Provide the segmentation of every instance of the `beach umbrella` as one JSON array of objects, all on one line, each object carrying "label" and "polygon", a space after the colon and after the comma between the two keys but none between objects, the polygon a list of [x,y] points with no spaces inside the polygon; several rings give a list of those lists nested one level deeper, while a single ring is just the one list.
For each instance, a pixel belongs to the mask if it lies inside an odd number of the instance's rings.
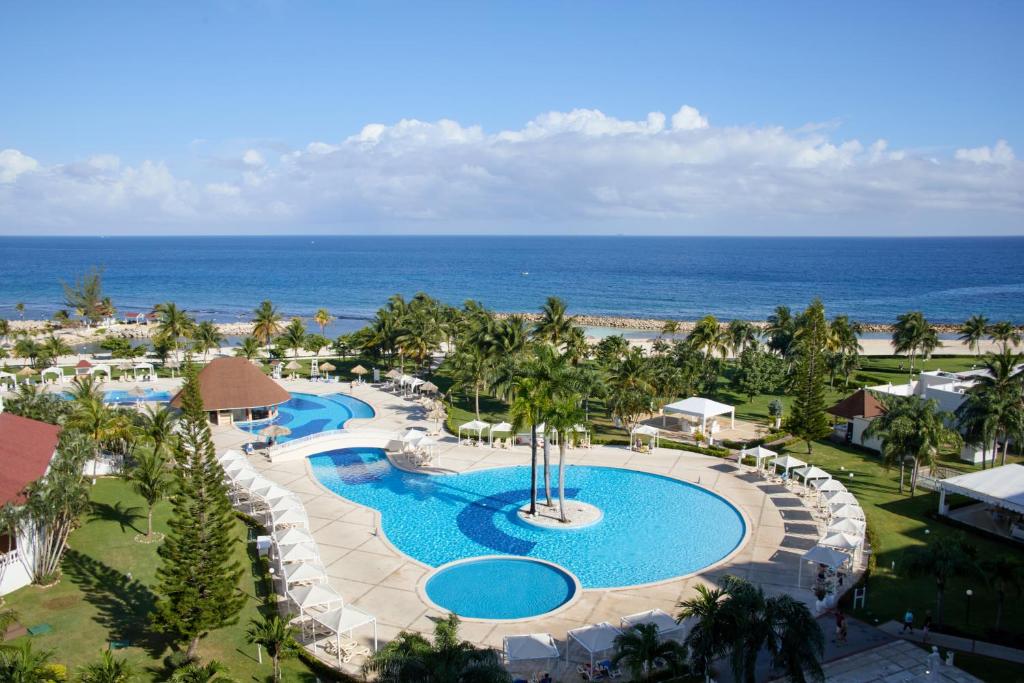
[{"label": "beach umbrella", "polygon": [[283,425],[272,424],[260,430],[259,435],[274,438],[283,436],[287,436],[291,434],[291,430]]},{"label": "beach umbrella", "polygon": [[355,365],[351,370],[352,373],[360,376],[368,373],[369,372],[366,368],[361,365]]},{"label": "beach umbrella", "polygon": [[421,392],[434,393],[438,391],[437,385],[432,382],[427,381],[420,388]]},{"label": "beach umbrella", "polygon": [[319,368],[321,371],[330,372],[336,370],[336,367],[332,364],[328,362],[323,362],[325,363],[320,364]]},{"label": "beach umbrella", "polygon": [[301,369],[301,365],[297,360],[292,360],[285,365],[285,369],[293,371]]},{"label": "beach umbrella", "polygon": [[32,368],[28,366],[25,366],[17,372],[17,376],[24,377],[29,377],[37,374],[37,371]]},{"label": "beach umbrella", "polygon": [[413,428],[407,431],[400,439],[405,443],[412,443],[417,441],[426,435],[424,431]]},{"label": "beach umbrella", "polygon": [[386,373],[386,377],[393,380],[399,378],[403,376],[401,372],[397,369],[393,368]]}]

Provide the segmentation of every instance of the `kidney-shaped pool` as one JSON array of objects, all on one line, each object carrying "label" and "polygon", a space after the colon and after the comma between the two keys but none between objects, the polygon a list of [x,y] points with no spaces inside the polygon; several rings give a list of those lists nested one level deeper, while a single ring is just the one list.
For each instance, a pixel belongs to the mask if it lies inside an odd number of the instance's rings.
[{"label": "kidney-shaped pool", "polygon": [[327,452],[309,457],[315,477],[339,496],[381,511],[382,529],[392,544],[412,558],[435,567],[465,558],[499,555],[539,558],[565,568],[577,577],[584,588],[620,587],[655,582],[695,572],[728,556],[742,541],[746,532],[742,516],[729,502],[705,489],[667,477],[618,468],[591,466],[571,466],[566,473],[566,497],[592,504],[604,513],[598,523],[575,529],[547,529],[524,523],[518,518],[517,509],[529,500],[529,467],[504,467],[450,475],[431,475],[407,472],[392,466],[382,450],[357,447]]}]

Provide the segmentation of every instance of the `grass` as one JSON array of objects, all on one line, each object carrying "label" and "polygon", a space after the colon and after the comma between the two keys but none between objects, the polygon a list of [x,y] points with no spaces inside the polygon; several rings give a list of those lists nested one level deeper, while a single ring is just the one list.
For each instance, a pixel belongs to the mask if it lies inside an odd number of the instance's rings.
[{"label": "grass", "polygon": [[984,681],[991,683],[1024,683],[1024,667],[1017,663],[1007,661],[970,653],[956,652],[954,659],[954,665]]},{"label": "grass", "polygon": [[[148,632],[147,618],[153,603],[158,543],[146,544],[135,542],[135,536],[145,532],[145,503],[120,479],[101,479],[92,490],[93,508],[70,538],[70,549],[64,561],[62,581],[50,588],[27,587],[7,596],[7,607],[17,610],[21,625],[50,624],[53,631],[33,638],[33,647],[54,651],[54,660],[73,670],[98,658],[111,641],[129,641],[132,645],[115,653],[128,659],[137,671],[135,681],[160,681],[168,679],[162,660],[172,651],[165,640]],[[239,587],[249,598],[236,624],[208,634],[198,650],[203,661],[217,659],[228,667],[230,676],[239,681],[268,681],[272,667],[266,655],[262,665],[257,662],[255,647],[246,643],[245,632],[251,619],[257,616],[269,588],[263,581],[262,564],[249,554],[248,527],[237,519],[232,530],[238,542],[235,557],[246,569]],[[285,681],[316,681],[316,676],[298,659],[284,661]],[[165,502],[158,505],[154,516],[155,530],[166,532],[170,505]]]}]

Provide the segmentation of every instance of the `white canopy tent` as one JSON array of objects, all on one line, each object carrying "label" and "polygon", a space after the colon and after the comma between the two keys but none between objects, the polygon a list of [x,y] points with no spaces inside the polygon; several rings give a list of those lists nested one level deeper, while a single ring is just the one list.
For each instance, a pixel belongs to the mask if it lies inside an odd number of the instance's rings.
[{"label": "white canopy tent", "polygon": [[304,562],[319,561],[318,547],[312,543],[298,543],[293,545],[278,545],[276,548],[275,558],[280,565],[298,562]]},{"label": "white canopy tent", "polygon": [[864,536],[866,525],[864,521],[850,518],[845,518],[835,522],[827,527],[826,535],[831,535],[837,533],[844,533],[856,536]]},{"label": "white canopy tent", "polygon": [[815,545],[804,554],[802,559],[799,563],[797,586],[800,586],[802,582],[802,571],[804,563],[811,564],[821,564],[836,570],[849,562],[851,558],[848,554],[838,550],[820,545]]},{"label": "white canopy tent", "polygon": [[754,458],[756,469],[761,469],[761,465],[763,460],[770,457],[778,457],[777,453],[759,445],[753,448],[744,448],[741,450],[738,462],[742,462],[745,458],[750,457]]},{"label": "white canopy tent", "polygon": [[790,469],[801,467],[806,465],[807,463],[794,457],[787,455],[774,458],[770,463],[775,468],[782,467],[787,475],[788,475]]},{"label": "white canopy tent", "polygon": [[831,515],[832,519],[839,519],[850,518],[860,520],[865,519],[864,513],[862,509],[859,505],[843,504],[838,506],[831,508]]},{"label": "white canopy tent", "polygon": [[794,470],[794,474],[803,479],[805,483],[815,480],[827,479],[831,479],[832,475],[817,466],[810,465]]},{"label": "white canopy tent", "polygon": [[462,431],[476,432],[477,440],[477,444],[481,440],[482,432],[490,428],[490,424],[481,420],[473,420],[463,424],[458,427],[458,436],[460,443],[462,439]]},{"label": "white canopy tent", "polygon": [[665,415],[672,414],[686,416],[694,418],[700,423],[702,433],[708,434],[707,423],[710,418],[726,414],[730,414],[730,429],[735,428],[735,407],[700,397],[691,397],[666,405],[663,409],[663,424]]},{"label": "white canopy tent", "polygon": [[941,515],[948,512],[945,502],[946,493],[955,493],[1024,515],[1024,464],[1011,464],[944,479],[938,482],[940,494],[939,511]]},{"label": "white canopy tent", "polygon": [[40,376],[41,381],[45,382],[48,375],[55,375],[56,377],[55,383],[63,383],[65,380],[65,376],[62,369],[55,367],[47,367],[41,371]]},{"label": "white canopy tent", "polygon": [[625,630],[641,624],[653,624],[657,626],[659,636],[663,637],[680,634],[685,628],[684,623],[677,623],[675,619],[668,613],[660,609],[655,609],[626,616],[620,618],[620,626],[622,630]]},{"label": "white canopy tent", "polygon": [[139,372],[142,371],[142,376],[144,380],[150,380],[155,379],[155,368],[153,364],[148,362],[141,362],[133,365],[132,369],[134,378],[139,380]]},{"label": "white canopy tent", "polygon": [[374,616],[350,605],[344,605],[318,614],[313,615],[313,621],[333,632],[336,636],[336,650],[339,666],[342,660],[341,634],[346,633],[351,640],[354,629],[373,624],[373,652],[377,651],[378,643],[377,624]]},{"label": "white canopy tent", "polygon": [[631,430],[631,442],[637,441],[636,437],[639,436],[649,437],[652,450],[658,447],[660,432],[658,428],[648,425],[641,424]]},{"label": "white canopy tent", "polygon": [[820,493],[825,493],[835,491],[846,491],[846,487],[839,481],[835,479],[828,479],[822,480],[814,480],[811,485]]},{"label": "white canopy tent", "polygon": [[489,432],[489,445],[493,448],[493,441],[495,433],[502,434],[513,434],[514,429],[512,424],[504,421],[490,427]]},{"label": "white canopy tent", "polygon": [[591,667],[594,663],[594,655],[603,652],[610,650],[614,647],[616,637],[621,636],[621,631],[607,622],[600,623],[567,631],[566,657],[568,663],[572,641],[576,642],[588,653]]},{"label": "white canopy tent", "polygon": [[321,583],[327,582],[325,567],[320,563],[316,561],[301,561],[295,563],[287,564],[282,567],[283,579],[286,589],[300,584]]},{"label": "white canopy tent", "polygon": [[293,509],[278,515],[272,515],[273,519],[272,521],[274,529],[282,529],[286,527],[300,527],[308,529],[309,525],[308,517],[304,509]]},{"label": "white canopy tent", "polygon": [[300,586],[287,591],[287,599],[297,608],[301,620],[305,623],[305,618],[316,613],[320,615],[326,614],[331,610],[341,608],[344,603],[342,595],[328,584],[312,584],[304,586]]},{"label": "white canopy tent", "polygon": [[292,495],[292,492],[272,482],[268,482],[260,486],[251,487],[253,494],[265,500],[270,500]]},{"label": "white canopy tent", "polygon": [[848,491],[831,491],[824,494],[824,498],[830,506],[834,506],[847,504],[852,505],[860,505],[856,497]]},{"label": "white canopy tent", "polygon": [[274,540],[281,545],[291,545],[299,543],[313,543],[314,539],[308,530],[296,527],[291,527],[274,533]]},{"label": "white canopy tent", "polygon": [[506,663],[511,667],[526,662],[535,662],[544,660],[557,661],[559,654],[558,648],[552,635],[548,633],[529,634],[505,636],[503,642],[503,652]]}]

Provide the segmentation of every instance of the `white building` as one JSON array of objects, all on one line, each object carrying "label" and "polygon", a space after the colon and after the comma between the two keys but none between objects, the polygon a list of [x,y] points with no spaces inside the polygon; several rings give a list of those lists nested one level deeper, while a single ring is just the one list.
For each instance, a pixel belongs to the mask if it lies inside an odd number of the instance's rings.
[{"label": "white building", "polygon": [[[28,485],[46,475],[58,444],[60,427],[6,413],[0,413],[0,506],[10,504],[16,507],[24,503],[23,492]],[[31,568],[36,555],[27,535],[18,531],[3,528],[0,532],[0,597],[31,583]]]}]

